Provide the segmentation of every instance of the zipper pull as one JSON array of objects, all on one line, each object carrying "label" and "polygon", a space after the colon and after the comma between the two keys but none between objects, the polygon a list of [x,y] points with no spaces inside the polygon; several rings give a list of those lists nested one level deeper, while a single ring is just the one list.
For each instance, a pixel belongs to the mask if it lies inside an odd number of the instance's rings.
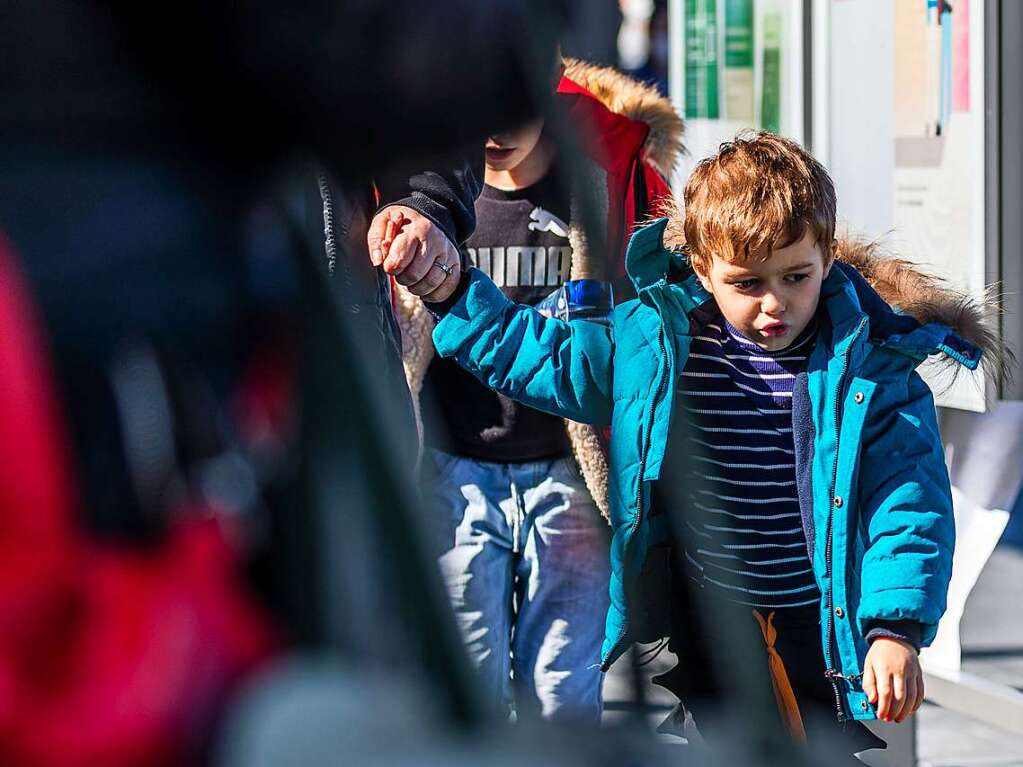
[{"label": "zipper pull", "polygon": [[862,674],[855,674],[847,676],[834,669],[826,669],[824,673],[825,677],[830,681],[834,683],[840,680],[846,681],[850,684],[858,684],[862,678]]}]

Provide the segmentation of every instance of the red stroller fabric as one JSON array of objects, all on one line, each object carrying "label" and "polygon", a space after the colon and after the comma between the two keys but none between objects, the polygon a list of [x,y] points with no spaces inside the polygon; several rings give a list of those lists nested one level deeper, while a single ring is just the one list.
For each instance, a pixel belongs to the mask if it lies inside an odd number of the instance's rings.
[{"label": "red stroller fabric", "polygon": [[159,543],[142,545],[98,542],[79,528],[73,459],[65,433],[57,389],[51,375],[43,335],[11,247],[0,235],[0,614],[0,764],[16,767],[116,767],[195,764],[231,687],[272,652],[272,630],[240,582],[238,557],[223,522],[209,509],[188,510]]}]

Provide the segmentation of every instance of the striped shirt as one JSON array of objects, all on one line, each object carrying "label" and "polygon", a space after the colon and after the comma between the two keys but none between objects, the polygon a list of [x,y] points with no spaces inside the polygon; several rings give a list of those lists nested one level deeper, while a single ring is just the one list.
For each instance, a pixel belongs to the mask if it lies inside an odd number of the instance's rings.
[{"label": "striped shirt", "polygon": [[684,451],[686,478],[683,487],[685,503],[684,556],[687,573],[705,588],[734,603],[766,607],[791,607],[815,603],[819,598],[808,553],[797,496],[791,407],[795,376],[804,370],[817,333],[813,323],[792,345],[779,352],[766,352],[744,337],[719,315],[695,335],[678,387],[675,449]]}]

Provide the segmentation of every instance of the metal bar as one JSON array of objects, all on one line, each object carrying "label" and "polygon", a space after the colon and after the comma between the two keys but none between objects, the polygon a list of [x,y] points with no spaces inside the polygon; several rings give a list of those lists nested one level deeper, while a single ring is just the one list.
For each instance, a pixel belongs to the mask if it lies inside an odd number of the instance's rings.
[{"label": "metal bar", "polygon": [[[803,131],[802,142],[803,146],[813,151],[815,147],[814,120],[814,84],[815,62],[813,0],[803,0],[803,13],[802,59],[803,63],[802,72]],[[825,41],[818,41],[818,45],[825,44]]]},{"label": "metal bar", "polygon": [[[685,81],[684,56],[684,15],[683,0],[668,0],[669,50],[669,69],[668,78],[670,98],[679,115],[685,115],[684,85]],[[674,175],[673,179],[668,179],[677,199],[681,200],[685,176],[680,161],[674,170]]]},{"label": "metal bar", "polygon": [[[1014,145],[1023,133],[1023,50],[1018,43],[1023,32],[1023,3],[987,0],[986,44],[990,52],[986,58],[986,142],[996,150],[986,158],[988,202],[989,250],[999,271],[993,278],[1000,281],[1004,312],[1001,318],[1002,340],[1018,355],[1023,356],[1023,220],[1019,213],[1023,208],[1023,155]],[[1002,381],[999,394],[1004,399],[1023,399],[1023,375],[1017,362],[1011,380]],[[1003,140],[1008,142],[1002,152]]]},{"label": "metal bar", "polygon": [[1014,688],[963,671],[926,669],[924,673],[926,690],[926,699],[949,710],[957,712],[1012,732],[1023,732],[1023,694]]},{"label": "metal bar", "polygon": [[804,61],[809,56],[809,61],[804,64],[811,93],[810,98],[811,112],[809,137],[804,139],[804,145],[808,147],[815,157],[827,166],[831,166],[831,73],[830,58],[832,45],[830,21],[830,3],[826,0],[811,0],[810,9],[804,21],[806,32],[811,41],[811,48],[804,52]]}]

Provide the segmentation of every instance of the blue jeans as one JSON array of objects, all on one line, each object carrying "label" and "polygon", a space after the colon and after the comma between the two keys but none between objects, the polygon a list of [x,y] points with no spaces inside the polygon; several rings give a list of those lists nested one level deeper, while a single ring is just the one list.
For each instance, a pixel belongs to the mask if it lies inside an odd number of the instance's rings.
[{"label": "blue jeans", "polygon": [[487,463],[430,450],[436,477],[432,503],[444,526],[445,546],[440,565],[466,645],[491,700],[506,709],[513,702],[518,718],[533,715],[599,722],[602,705],[602,675],[599,669],[599,656],[608,602],[610,529],[594,504],[571,458],[520,464]]}]

